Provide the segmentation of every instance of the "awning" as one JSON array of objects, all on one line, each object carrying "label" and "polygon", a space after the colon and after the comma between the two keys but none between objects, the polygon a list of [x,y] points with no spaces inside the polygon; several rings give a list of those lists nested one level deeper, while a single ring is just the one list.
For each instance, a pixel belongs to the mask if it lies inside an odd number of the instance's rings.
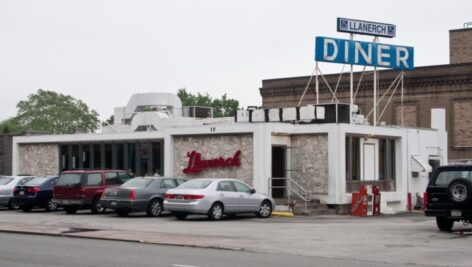
[{"label": "awning", "polygon": [[415,155],[411,156],[411,172],[432,172],[432,167],[424,160],[419,156]]}]

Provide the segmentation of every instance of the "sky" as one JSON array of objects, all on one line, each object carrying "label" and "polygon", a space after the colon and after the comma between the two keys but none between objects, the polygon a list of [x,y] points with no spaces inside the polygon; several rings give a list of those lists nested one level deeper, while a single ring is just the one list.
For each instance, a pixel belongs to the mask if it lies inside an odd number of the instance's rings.
[{"label": "sky", "polygon": [[[264,79],[311,75],[314,68],[314,40],[317,35],[348,39],[348,34],[336,32],[336,18],[341,17],[395,24],[397,28],[396,39],[380,38],[383,43],[411,46],[415,47],[415,66],[449,64],[449,30],[463,28],[465,22],[472,22],[472,1],[401,0],[381,1],[377,0],[337,1],[295,0],[291,1],[269,0],[243,0],[233,1],[211,0],[176,0],[170,1],[148,0],[0,0],[0,120],[15,116],[17,103],[40,89],[52,90],[82,100],[99,113],[102,120],[112,115],[114,107],[125,106],[132,93],[160,92],[175,93],[182,87],[195,94],[199,92],[218,98],[225,94],[240,101],[240,106],[261,105],[262,101],[259,90]],[[319,66],[324,73],[340,72],[343,65],[324,63]],[[356,35],[356,39],[370,41],[372,37]]]}]

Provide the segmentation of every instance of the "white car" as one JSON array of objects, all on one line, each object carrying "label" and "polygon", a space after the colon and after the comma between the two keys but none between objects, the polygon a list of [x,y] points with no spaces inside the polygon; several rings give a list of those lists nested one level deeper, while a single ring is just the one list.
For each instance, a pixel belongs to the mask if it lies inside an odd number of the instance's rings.
[{"label": "white car", "polygon": [[34,176],[0,176],[0,206],[6,206],[8,209],[12,210],[20,208],[17,204],[12,202],[13,195],[13,191],[16,186],[24,184],[34,178]]},{"label": "white car", "polygon": [[253,213],[262,218],[270,217],[275,205],[274,199],[264,194],[258,193],[253,189],[242,181],[235,179],[223,179],[209,178],[207,179],[193,179],[184,183],[176,188],[168,190],[165,195],[164,205],[164,209],[172,212],[177,219],[182,220],[186,218],[188,214],[202,214],[206,215],[212,220],[220,220],[224,214],[231,216],[240,213]]}]

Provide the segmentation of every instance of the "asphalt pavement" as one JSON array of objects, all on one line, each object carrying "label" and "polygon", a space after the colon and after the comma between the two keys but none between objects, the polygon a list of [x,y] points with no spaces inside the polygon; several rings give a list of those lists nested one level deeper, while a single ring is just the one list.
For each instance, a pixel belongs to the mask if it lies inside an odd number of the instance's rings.
[{"label": "asphalt pavement", "polygon": [[216,222],[209,221],[203,216],[196,216],[184,221],[179,221],[168,215],[158,218],[147,218],[144,213],[133,214],[125,219],[112,214],[94,215],[87,211],[82,211],[74,215],[68,215],[63,212],[48,213],[41,211],[26,213],[19,211],[0,210],[0,232],[24,233],[92,239],[122,240],[136,243],[166,245],[240,251],[264,255],[282,255],[286,257],[328,259],[350,262],[366,262],[378,264],[391,264],[395,266],[411,265],[438,266],[471,266],[472,258],[470,252],[472,233],[472,227],[456,224],[453,233],[438,232],[434,219],[426,217],[420,212],[399,214],[392,216],[385,216],[361,218],[344,215],[328,215],[308,217],[298,216],[291,218],[274,217],[267,219],[260,219],[253,216],[239,216]]}]

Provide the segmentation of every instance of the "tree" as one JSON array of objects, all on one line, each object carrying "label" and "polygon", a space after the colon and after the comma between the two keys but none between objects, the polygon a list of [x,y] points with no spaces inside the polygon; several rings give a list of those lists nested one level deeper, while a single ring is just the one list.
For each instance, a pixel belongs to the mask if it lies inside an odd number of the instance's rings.
[{"label": "tree", "polygon": [[114,115],[111,115],[105,122],[109,125],[113,125],[114,123]]},{"label": "tree", "polygon": [[18,133],[23,131],[26,130],[18,126],[18,124],[15,119],[16,118],[10,118],[1,122],[0,123],[0,133],[4,134],[5,133]]},{"label": "tree", "polygon": [[187,92],[185,88],[181,88],[183,89],[179,89],[177,94],[181,101],[183,106],[198,106],[213,107],[213,113],[214,117],[225,117],[234,116],[234,115],[239,107],[239,101],[232,99],[227,98],[227,95],[225,94],[219,99],[212,99],[207,92],[205,95],[198,93],[195,95]]},{"label": "tree", "polygon": [[90,110],[84,102],[76,99],[69,95],[65,95],[50,91],[39,89],[36,93],[29,95],[27,100],[20,101],[17,105],[18,111],[17,116],[12,119],[18,128],[27,130],[46,131],[55,134],[71,134],[79,130],[85,132],[93,132],[98,129],[99,125],[98,113],[94,110]]}]

